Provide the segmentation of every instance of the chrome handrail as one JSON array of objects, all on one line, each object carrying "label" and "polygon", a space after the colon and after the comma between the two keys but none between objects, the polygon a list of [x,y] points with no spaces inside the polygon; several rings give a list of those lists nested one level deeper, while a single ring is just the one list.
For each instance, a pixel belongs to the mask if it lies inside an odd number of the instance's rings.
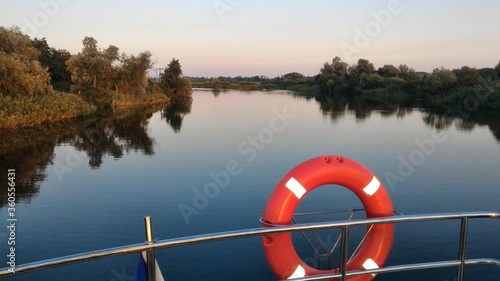
[{"label": "chrome handrail", "polygon": [[[500,260],[495,258],[465,259],[465,252],[467,236],[468,220],[480,218],[499,219],[500,213],[490,212],[461,212],[459,213],[448,213],[421,215],[412,215],[352,220],[348,221],[339,221],[278,226],[230,231],[160,240],[151,242],[134,244],[71,255],[29,263],[16,266],[15,273],[10,272],[8,267],[0,269],[0,277],[8,276],[80,262],[119,255],[145,251],[152,251],[156,249],[200,243],[271,234],[335,228],[341,228],[344,234],[348,234],[349,227],[379,224],[413,222],[440,220],[462,220],[459,244],[459,256],[457,260],[422,263],[399,265],[367,270],[345,272],[346,255],[347,247],[343,247],[341,251],[342,260],[340,268],[344,269],[338,274],[333,274],[314,276],[288,280],[323,280],[333,278],[339,278],[344,281],[346,277],[369,274],[384,273],[458,266],[457,281],[463,281],[463,267],[469,265],[486,264],[500,266]],[[346,244],[348,236],[344,238]]]}]

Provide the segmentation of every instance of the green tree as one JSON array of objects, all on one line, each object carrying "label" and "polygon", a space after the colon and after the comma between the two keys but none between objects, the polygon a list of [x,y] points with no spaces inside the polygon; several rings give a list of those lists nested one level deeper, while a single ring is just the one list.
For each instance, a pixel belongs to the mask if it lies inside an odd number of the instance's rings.
[{"label": "green tree", "polygon": [[53,90],[50,84],[50,76],[46,68],[43,67],[38,60],[40,52],[33,46],[29,37],[21,32],[19,28],[8,28],[0,27],[0,78],[0,96],[11,96],[15,97],[43,95],[52,93]]},{"label": "green tree", "polygon": [[375,69],[373,64],[366,59],[359,59],[357,63],[349,68],[349,76],[350,86],[355,92],[359,92],[369,85],[373,85],[378,83],[380,75],[376,76],[369,76],[375,73]]},{"label": "green tree", "polygon": [[290,82],[303,82],[307,80],[307,79],[303,74],[296,72],[290,72],[292,73],[288,73],[284,75],[283,75],[282,79],[285,81]]},{"label": "green tree", "polygon": [[409,67],[405,64],[403,64],[399,66],[400,78],[404,79],[407,83],[413,86],[422,79],[420,77],[414,69]]},{"label": "green tree", "polygon": [[221,82],[219,78],[213,78],[211,82],[210,80],[210,85],[215,89],[219,89],[223,88],[221,86]]},{"label": "green tree", "polygon": [[110,85],[109,80],[112,75],[112,65],[119,58],[118,47],[111,45],[106,49],[102,50],[98,49],[96,40],[91,37],[86,37],[82,40],[83,46],[82,51],[76,55],[73,55],[66,63],[71,73],[71,76],[74,83],[80,86],[88,86],[92,85],[95,89],[99,86],[105,87]]},{"label": "green tree", "polygon": [[[294,87],[298,87],[298,86],[307,84],[308,80],[309,80],[308,77],[307,77],[300,73],[296,72],[290,72],[292,73],[288,73],[276,78],[275,82],[276,84],[277,85],[283,89],[293,89]],[[261,83],[266,81],[262,79],[262,75],[260,78]]]},{"label": "green tree", "polygon": [[152,65],[151,60],[151,54],[149,51],[145,51],[136,56],[132,55],[128,56],[125,54],[123,54],[120,60],[122,65],[115,67],[114,72],[114,80],[115,88],[116,92],[121,93],[128,93],[141,94],[145,93],[145,91],[148,85],[147,69],[151,68]]},{"label": "green tree", "polygon": [[40,39],[36,38],[32,40],[32,46],[36,48],[39,52],[38,61],[45,67],[49,67],[50,62],[51,58],[51,49],[46,40],[46,38],[45,38]]},{"label": "green tree", "polygon": [[383,78],[377,73],[366,73],[362,72],[360,76],[359,84],[362,88],[363,89],[367,89],[376,88],[382,86]]},{"label": "green tree", "polygon": [[427,81],[430,91],[435,93],[437,92],[441,92],[449,90],[454,87],[457,83],[457,78],[454,72],[448,69],[443,67],[434,69],[432,73],[428,76]]},{"label": "green tree", "polygon": [[51,77],[52,84],[55,90],[64,91],[68,92],[70,90],[71,80],[71,74],[66,65],[66,61],[67,61],[71,58],[71,54],[67,50],[61,49],[57,49],[52,48],[51,50],[52,52],[51,63],[49,66],[49,70]]},{"label": "green tree", "polygon": [[161,80],[163,85],[167,92],[172,94],[176,96],[190,96],[192,88],[190,79],[186,77],[182,77],[182,69],[178,59],[173,58],[165,70],[162,76]]},{"label": "green tree", "polygon": [[45,38],[40,39],[36,38],[32,42],[34,47],[36,47],[40,53],[39,61],[43,67],[47,67],[50,74],[52,85],[55,90],[64,91],[69,91],[71,82],[71,74],[67,68],[65,62],[71,58],[71,54],[66,50],[51,48],[48,44]]},{"label": "green tree", "polygon": [[178,59],[173,58],[165,70],[161,80],[171,89],[176,88],[178,81],[182,75],[182,71],[181,66]]},{"label": "green tree", "polygon": [[338,57],[333,58],[331,64],[327,62],[324,64],[323,68],[320,69],[320,73],[319,80],[323,89],[327,89],[330,93],[336,86],[340,86],[346,81],[348,64],[342,61],[340,57],[336,56]]},{"label": "green tree", "polygon": [[380,67],[378,72],[382,77],[387,78],[399,77],[400,75],[400,69],[396,67],[393,65],[384,65],[381,69]]},{"label": "green tree", "polygon": [[190,79],[186,77],[181,77],[181,78],[178,85],[176,95],[178,97],[187,97],[191,98],[192,92],[192,84]]},{"label": "green tree", "polygon": [[499,63],[496,65],[495,70],[497,74],[497,78],[498,76],[500,79],[500,60]]},{"label": "green tree", "polygon": [[[498,77],[497,73],[494,68],[482,68],[478,70],[482,78],[488,81],[490,81],[498,79]],[[499,68],[500,70],[500,67]]]},{"label": "green tree", "polygon": [[469,85],[467,86],[478,84],[483,80],[478,69],[465,66],[463,66],[461,69],[454,71],[457,77],[458,81],[459,84],[464,85]]},{"label": "green tree", "polygon": [[373,63],[369,62],[369,60],[365,59],[359,59],[356,65],[355,65],[351,68],[350,73],[356,75],[354,76],[360,77],[360,75],[364,73],[366,74],[370,74],[374,72],[375,70]]}]

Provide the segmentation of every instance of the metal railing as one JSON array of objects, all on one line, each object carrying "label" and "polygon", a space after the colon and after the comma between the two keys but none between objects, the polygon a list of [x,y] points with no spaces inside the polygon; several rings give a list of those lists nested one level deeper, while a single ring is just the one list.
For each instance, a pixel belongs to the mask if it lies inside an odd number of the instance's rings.
[{"label": "metal railing", "polygon": [[[453,213],[399,216],[356,220],[298,224],[286,226],[259,228],[214,233],[153,241],[152,236],[151,222],[149,217],[145,217],[147,242],[106,249],[34,262],[16,266],[15,273],[10,272],[8,267],[0,269],[0,277],[23,273],[102,258],[145,251],[150,260],[154,261],[154,250],[164,248],[187,245],[198,243],[209,242],[278,233],[341,228],[342,232],[341,262],[339,274],[329,274],[293,279],[288,280],[323,280],[335,278],[345,281],[347,277],[371,274],[376,274],[396,272],[451,267],[457,267],[457,281],[463,281],[464,267],[468,265],[478,265],[482,264],[500,266],[500,258],[487,258],[469,259],[465,258],[467,242],[468,224],[469,220],[481,218],[492,219],[500,219],[500,213],[490,212],[473,212],[469,213]],[[376,269],[352,271],[346,272],[347,254],[347,245],[349,237],[349,229],[355,226],[364,226],[378,224],[432,221],[436,220],[460,220],[461,222],[458,257],[456,260],[441,261],[388,266]],[[148,265],[154,265],[154,262],[148,262]],[[151,278],[153,274],[148,276]]]}]

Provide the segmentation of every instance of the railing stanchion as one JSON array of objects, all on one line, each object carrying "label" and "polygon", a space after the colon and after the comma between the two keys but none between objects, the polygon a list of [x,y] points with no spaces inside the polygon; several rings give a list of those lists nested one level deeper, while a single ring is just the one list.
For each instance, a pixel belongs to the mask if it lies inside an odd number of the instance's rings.
[{"label": "railing stanchion", "polygon": [[346,273],[347,257],[348,243],[349,227],[347,226],[343,226],[342,229],[342,237],[340,257],[340,265],[341,281],[345,281],[346,279]]},{"label": "railing stanchion", "polygon": [[[156,262],[155,257],[155,253],[154,249],[148,249],[150,250],[146,250],[146,254],[147,258],[146,257],[147,267],[148,277],[148,281],[155,281],[156,279],[156,272],[155,268]],[[149,245],[154,243],[152,231],[152,226],[151,217],[147,215],[144,219],[145,223],[146,243],[147,244]]]},{"label": "railing stanchion", "polygon": [[461,220],[460,242],[459,249],[459,258],[460,264],[458,269],[457,278],[458,281],[462,281],[464,280],[464,276],[465,258],[466,252],[467,238],[468,218],[466,217],[462,217]]}]

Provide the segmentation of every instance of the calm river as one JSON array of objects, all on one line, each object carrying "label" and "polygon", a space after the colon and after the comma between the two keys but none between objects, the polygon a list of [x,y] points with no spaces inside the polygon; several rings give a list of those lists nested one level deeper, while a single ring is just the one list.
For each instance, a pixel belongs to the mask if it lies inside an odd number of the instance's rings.
[{"label": "calm river", "polygon": [[[16,263],[20,264],[83,252],[144,242],[143,216],[152,216],[154,237],[160,239],[257,227],[270,194],[279,180],[291,169],[305,160],[322,155],[342,155],[358,161],[373,171],[387,187],[395,209],[403,214],[474,211],[500,211],[500,119],[487,117],[466,120],[433,114],[411,105],[399,106],[380,104],[376,102],[305,98],[284,91],[266,92],[248,92],[232,91],[215,93],[207,90],[194,90],[192,104],[180,104],[175,107],[125,113],[110,117],[60,126],[3,133],[0,155],[1,182],[0,223],[7,225],[6,170],[16,168]],[[157,259],[166,280],[271,280],[275,278],[266,261],[259,237],[156,251]],[[405,263],[457,259],[459,221],[397,225],[395,231],[395,241],[387,263],[392,265]],[[72,265],[10,277],[5,280],[132,280],[138,253]],[[500,221],[471,221],[467,258],[500,258]],[[320,187],[307,196],[299,207],[302,212],[362,207],[356,196],[341,187]],[[455,268],[381,275],[375,280],[454,280]],[[499,280],[500,269],[483,266],[466,268],[467,280]],[[0,226],[1,267],[6,267],[8,229]],[[217,176],[229,172],[230,177],[219,183],[219,188],[200,201],[205,186],[216,181]],[[313,252],[297,237],[296,247],[305,261],[312,264]],[[320,238],[328,244],[334,243],[336,236],[323,231]]]}]

